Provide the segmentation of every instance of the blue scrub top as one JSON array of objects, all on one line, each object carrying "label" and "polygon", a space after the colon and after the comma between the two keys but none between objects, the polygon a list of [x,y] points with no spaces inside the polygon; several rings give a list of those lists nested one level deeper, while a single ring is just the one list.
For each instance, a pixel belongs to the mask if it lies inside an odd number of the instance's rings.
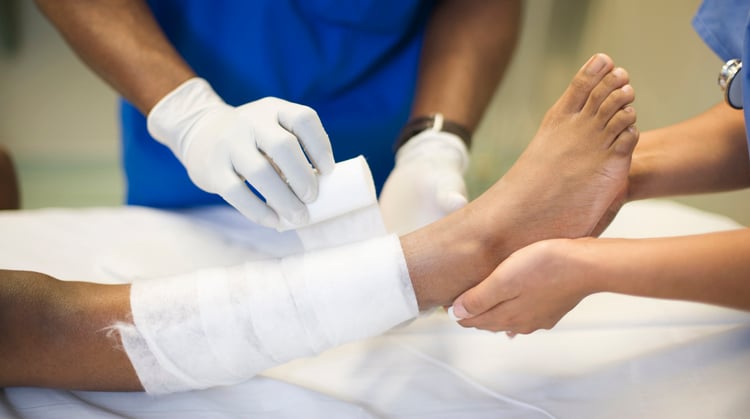
[{"label": "blue scrub top", "polygon": [[[194,0],[150,0],[149,5],[167,37],[198,75],[206,79],[226,102],[236,106],[268,96],[273,96],[312,107],[317,111],[331,140],[336,162],[362,154],[368,159],[378,191],[393,166],[392,144],[408,117],[413,97],[425,24],[433,3],[414,0],[232,0],[215,1]],[[184,168],[169,150],[148,135],[144,116],[124,99],[121,103],[122,154],[127,184],[127,204],[161,207],[180,207],[224,203],[219,196],[204,192],[192,184]]]},{"label": "blue scrub top", "polygon": [[[704,0],[694,18],[692,23],[695,30],[708,46],[724,61],[739,58],[743,61],[743,69],[741,73],[743,85],[743,98],[746,133],[750,134],[750,0]],[[750,136],[748,136],[748,142],[750,150]]]}]

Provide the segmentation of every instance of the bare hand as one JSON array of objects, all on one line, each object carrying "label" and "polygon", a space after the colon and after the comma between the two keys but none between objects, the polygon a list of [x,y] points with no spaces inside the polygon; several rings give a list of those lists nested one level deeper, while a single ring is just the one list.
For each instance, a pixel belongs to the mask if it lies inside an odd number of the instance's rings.
[{"label": "bare hand", "polygon": [[585,248],[577,244],[580,240],[557,239],[538,242],[517,251],[502,263],[481,283],[465,292],[456,299],[453,306],[453,314],[459,318],[464,318],[458,323],[465,327],[471,327],[498,332],[503,330],[510,336],[531,333],[539,329],[549,329],[555,326],[563,316],[576,306],[584,297],[591,293],[586,283],[586,274],[588,270],[579,250]]}]

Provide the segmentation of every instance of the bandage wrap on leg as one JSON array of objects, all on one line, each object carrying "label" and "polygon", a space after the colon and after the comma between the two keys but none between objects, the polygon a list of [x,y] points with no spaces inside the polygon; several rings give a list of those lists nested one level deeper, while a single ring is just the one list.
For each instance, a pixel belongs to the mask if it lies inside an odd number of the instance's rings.
[{"label": "bandage wrap on leg", "polygon": [[321,178],[319,198],[311,209],[311,226],[284,226],[294,229],[303,247],[301,253],[273,259],[249,262],[235,267],[210,269],[164,278],[134,282],[131,287],[131,305],[133,324],[116,324],[125,349],[145,390],[152,395],[238,383],[268,368],[296,358],[310,356],[337,345],[381,333],[417,315],[417,305],[399,240],[396,236],[387,236],[377,204],[371,174],[363,157],[340,163],[331,174]]},{"label": "bandage wrap on leg", "polygon": [[121,331],[123,344],[146,391],[153,394],[165,393],[238,383],[265,369],[293,359],[314,355],[333,346],[382,333],[417,314],[417,305],[398,237],[390,235],[353,244],[279,259],[252,262],[236,267],[207,270],[163,279],[135,282],[130,290],[134,327]]}]

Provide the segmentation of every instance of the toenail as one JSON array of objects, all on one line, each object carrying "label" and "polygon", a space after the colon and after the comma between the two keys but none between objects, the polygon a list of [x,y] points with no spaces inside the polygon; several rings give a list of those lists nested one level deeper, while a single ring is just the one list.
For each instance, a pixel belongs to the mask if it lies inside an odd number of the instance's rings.
[{"label": "toenail", "polygon": [[622,87],[621,86],[621,90],[625,93],[631,93],[633,89],[631,85],[628,84]]},{"label": "toenail", "polygon": [[604,68],[606,64],[606,60],[602,54],[597,54],[592,58],[587,66],[586,70],[587,74],[592,75],[596,75]]}]

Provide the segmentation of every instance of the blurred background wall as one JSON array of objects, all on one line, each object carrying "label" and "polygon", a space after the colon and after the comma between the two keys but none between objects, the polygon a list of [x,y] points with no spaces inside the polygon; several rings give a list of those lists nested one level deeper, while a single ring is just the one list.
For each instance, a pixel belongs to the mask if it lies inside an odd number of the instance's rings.
[{"label": "blurred background wall", "polygon": [[[722,98],[715,81],[721,63],[693,32],[690,21],[701,0],[629,0],[525,0],[523,33],[515,58],[476,135],[472,165],[468,176],[471,193],[474,197],[491,184],[507,170],[533,135],[544,113],[563,91],[572,75],[594,52],[606,52],[629,71],[637,98],[638,125],[642,131],[678,121],[707,109]],[[10,148],[15,158],[20,178],[23,207],[114,205],[121,203],[124,187],[119,165],[118,128],[116,118],[116,94],[83,66],[29,0],[0,0],[0,34],[3,38],[0,53],[0,142]],[[677,198],[680,202],[727,215],[746,225],[750,225],[750,191]]]}]

